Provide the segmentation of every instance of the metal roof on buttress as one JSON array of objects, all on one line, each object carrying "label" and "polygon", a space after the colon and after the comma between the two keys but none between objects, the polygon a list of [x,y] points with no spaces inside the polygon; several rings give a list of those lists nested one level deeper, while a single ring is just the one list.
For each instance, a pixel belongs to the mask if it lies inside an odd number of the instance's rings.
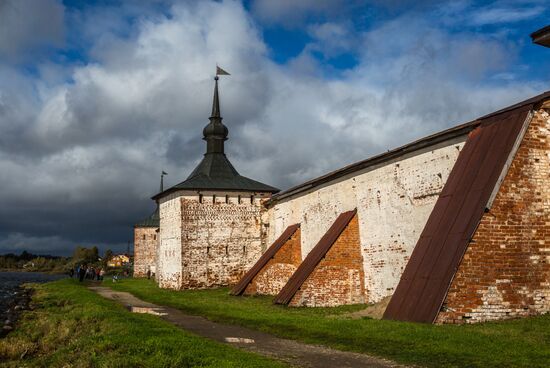
[{"label": "metal roof on buttress", "polygon": [[275,255],[279,250],[294,234],[300,227],[300,224],[295,224],[287,227],[281,235],[264,253],[254,265],[241,279],[232,289],[230,294],[235,295],[241,295],[256,276]]},{"label": "metal roof on buttress", "polygon": [[340,214],[329,229],[323,236],[316,245],[309,253],[292,276],[274,299],[274,304],[288,304],[319,263],[330,249],[349,223],[357,213],[356,209]]},{"label": "metal roof on buttress", "polygon": [[498,189],[498,180],[505,174],[506,164],[522,136],[524,129],[531,115],[532,103],[521,105],[498,114],[492,114],[482,120],[479,126],[470,133],[466,142],[432,211],[402,275],[399,283],[384,314],[385,319],[401,320],[430,323],[434,322],[442,306],[453,278],[462,260],[463,256],[488,205],[491,198]]}]

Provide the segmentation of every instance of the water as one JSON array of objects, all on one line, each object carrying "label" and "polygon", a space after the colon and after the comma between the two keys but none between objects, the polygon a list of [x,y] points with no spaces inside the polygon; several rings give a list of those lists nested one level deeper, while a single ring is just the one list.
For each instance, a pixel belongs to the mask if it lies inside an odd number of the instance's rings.
[{"label": "water", "polygon": [[18,288],[21,284],[28,283],[40,283],[52,281],[66,277],[65,275],[53,275],[41,273],[27,272],[0,272],[0,314],[2,314],[8,307],[9,302],[13,299]]}]

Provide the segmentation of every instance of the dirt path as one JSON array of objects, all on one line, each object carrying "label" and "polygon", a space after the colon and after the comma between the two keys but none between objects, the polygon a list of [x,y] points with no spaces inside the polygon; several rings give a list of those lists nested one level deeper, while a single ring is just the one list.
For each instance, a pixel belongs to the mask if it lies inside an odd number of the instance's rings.
[{"label": "dirt path", "polygon": [[360,367],[403,367],[389,361],[356,353],[340,351],[320,346],[306,344],[291,340],[278,338],[271,335],[239,326],[223,324],[210,321],[203,317],[188,315],[176,309],[157,305],[143,301],[129,293],[114,291],[107,287],[91,287],[89,288],[104,297],[118,302],[124,305],[133,312],[154,314],[167,321],[190,332],[249,351],[281,360],[296,366],[328,368],[345,367],[355,368]]}]

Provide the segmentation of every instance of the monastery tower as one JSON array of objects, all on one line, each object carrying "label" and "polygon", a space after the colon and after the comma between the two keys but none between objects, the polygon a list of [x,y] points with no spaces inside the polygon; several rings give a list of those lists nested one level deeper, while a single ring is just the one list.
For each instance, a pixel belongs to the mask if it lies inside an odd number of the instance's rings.
[{"label": "monastery tower", "polygon": [[216,75],[212,111],[209,121],[203,131],[203,138],[206,142],[206,152],[202,160],[186,180],[152,197],[159,205],[159,242],[157,250],[157,279],[160,287],[173,289],[206,288],[235,284],[260,256],[266,247],[267,224],[263,217],[266,210],[263,204],[278,189],[240,175],[225,155],[224,146],[228,136],[228,128],[223,124],[220,109],[218,86],[218,78]]}]

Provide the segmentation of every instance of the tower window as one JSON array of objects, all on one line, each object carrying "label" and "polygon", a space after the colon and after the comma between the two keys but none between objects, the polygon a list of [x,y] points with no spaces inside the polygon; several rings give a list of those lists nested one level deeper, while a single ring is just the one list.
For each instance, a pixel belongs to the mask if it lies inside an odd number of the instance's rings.
[{"label": "tower window", "polygon": [[238,195],[238,204],[241,204],[241,195]]},{"label": "tower window", "polygon": [[250,198],[250,203],[253,204],[254,202],[254,195],[251,195]]},{"label": "tower window", "polygon": [[243,254],[246,254],[246,246],[243,246]]},{"label": "tower window", "polygon": [[153,236],[154,241],[155,240],[157,240],[157,236],[155,233]]},{"label": "tower window", "polygon": [[228,250],[228,246],[226,244],[225,249],[225,254],[228,255],[229,254]]},{"label": "tower window", "polygon": [[216,195],[213,195],[212,197],[212,201],[215,205],[216,201]]},{"label": "tower window", "polygon": [[142,236],[143,241],[144,240],[146,239],[146,235],[144,233]]},{"label": "tower window", "polygon": [[210,252],[210,246],[208,246],[206,250],[207,250],[207,254],[211,253]]},{"label": "tower window", "polygon": [[229,203],[229,195],[225,195],[225,202],[226,204]]},{"label": "tower window", "polygon": [[199,194],[199,203],[203,203],[203,195],[201,194]]}]

